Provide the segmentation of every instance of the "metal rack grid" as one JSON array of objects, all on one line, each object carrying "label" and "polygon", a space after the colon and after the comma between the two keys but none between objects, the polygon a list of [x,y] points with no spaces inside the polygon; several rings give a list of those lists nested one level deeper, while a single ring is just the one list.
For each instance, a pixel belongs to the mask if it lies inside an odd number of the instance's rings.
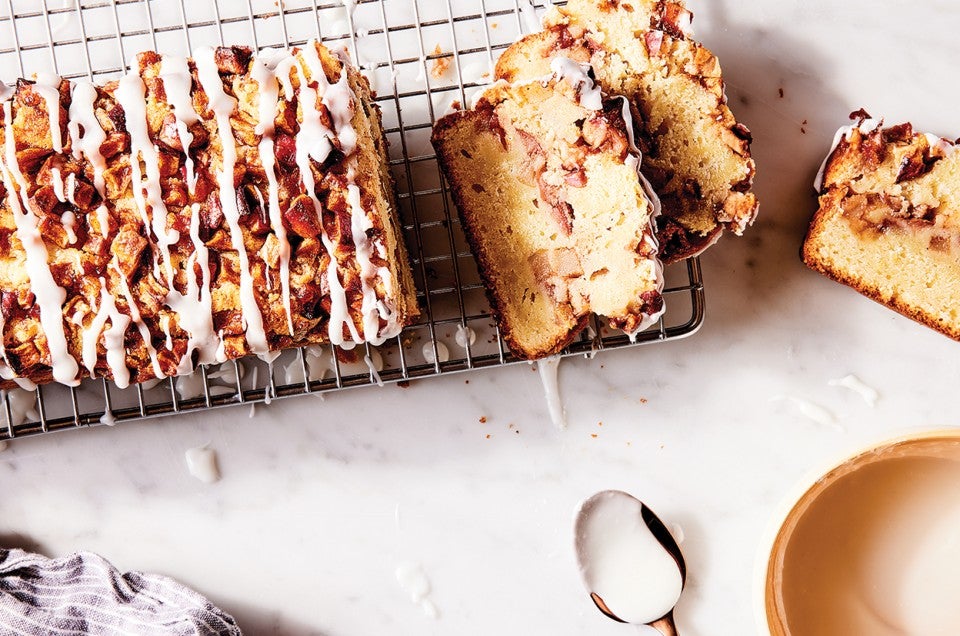
[{"label": "metal rack grid", "polygon": [[[326,346],[287,351],[269,365],[255,357],[199,369],[194,375],[120,389],[104,379],[86,380],[77,388],[54,385],[2,393],[0,439],[239,404],[270,403],[271,399],[409,380],[518,362],[500,337],[429,140],[432,125],[456,100],[463,104],[488,81],[497,55],[524,32],[531,8],[522,0],[158,0],[0,0],[0,79],[9,83],[43,70],[102,82],[120,76],[134,52],[150,49],[184,56],[200,45],[245,44],[255,48],[295,46],[315,37],[332,47],[345,47],[376,89],[390,148],[390,163],[397,185],[401,218],[412,261],[422,315],[420,321],[380,348],[366,346],[349,351]],[[597,318],[562,355],[594,355],[597,351],[672,340],[693,334],[703,321],[704,293],[699,261],[694,258],[667,268],[665,298],[668,309],[659,323],[630,342],[626,335],[606,328]],[[538,14],[550,0],[534,1]]]}]

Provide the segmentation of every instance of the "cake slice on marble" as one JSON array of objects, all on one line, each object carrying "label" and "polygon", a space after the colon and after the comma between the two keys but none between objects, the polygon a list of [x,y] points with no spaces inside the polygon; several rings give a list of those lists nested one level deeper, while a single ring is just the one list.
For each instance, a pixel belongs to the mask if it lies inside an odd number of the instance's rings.
[{"label": "cake slice on marble", "polygon": [[857,123],[840,129],[815,185],[819,193],[819,208],[813,217],[802,250],[802,259],[809,267],[885,305],[952,338],[960,341],[960,155],[955,144],[934,135],[915,132],[909,123],[887,127],[861,110],[850,115]]}]

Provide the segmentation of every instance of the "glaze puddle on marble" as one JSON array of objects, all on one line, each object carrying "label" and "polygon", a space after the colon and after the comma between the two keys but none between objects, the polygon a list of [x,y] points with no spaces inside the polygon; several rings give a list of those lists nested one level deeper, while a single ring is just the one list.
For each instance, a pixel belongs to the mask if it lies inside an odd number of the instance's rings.
[{"label": "glaze puddle on marble", "polygon": [[[603,613],[614,619],[639,625],[655,623],[671,614],[684,585],[685,569],[677,546],[662,523],[639,500],[624,492],[611,490],[595,494],[581,505],[575,522],[575,549],[583,580],[594,601]],[[671,545],[664,546],[665,537]]]},{"label": "glaze puddle on marble", "polygon": [[420,606],[426,617],[436,619],[440,616],[436,606],[430,598],[431,588],[430,582],[420,565],[415,563],[402,563],[395,569],[395,576],[400,586],[409,596],[412,602]]},{"label": "glaze puddle on marble", "polygon": [[185,453],[185,458],[190,474],[199,480],[207,484],[211,484],[217,482],[221,478],[216,454],[213,450],[205,446],[188,449]]},{"label": "glaze puddle on marble", "polygon": [[771,402],[784,401],[789,402],[795,406],[801,415],[817,424],[827,426],[831,426],[839,430],[844,430],[836,423],[836,418],[832,412],[820,405],[807,399],[790,395],[781,395],[771,398]]},{"label": "glaze puddle on marble", "polygon": [[879,398],[879,393],[873,388],[861,381],[856,375],[849,374],[841,378],[833,379],[828,382],[829,386],[846,388],[856,393],[872,408],[876,406],[876,403]]}]

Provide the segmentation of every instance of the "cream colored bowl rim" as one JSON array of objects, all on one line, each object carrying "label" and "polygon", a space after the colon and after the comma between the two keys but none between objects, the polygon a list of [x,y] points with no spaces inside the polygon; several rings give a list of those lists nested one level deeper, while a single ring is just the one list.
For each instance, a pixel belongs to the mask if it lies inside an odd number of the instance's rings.
[{"label": "cream colored bowl rim", "polygon": [[860,445],[853,451],[845,451],[833,455],[833,459],[821,463],[819,468],[810,470],[775,507],[775,511],[763,534],[755,561],[753,588],[753,604],[755,620],[759,634],[770,634],[766,605],[766,584],[770,559],[777,537],[791,512],[808,491],[812,489],[825,477],[838,468],[866,454],[880,450],[890,446],[941,437],[960,439],[960,427],[941,427],[907,431],[882,437],[875,441]]}]

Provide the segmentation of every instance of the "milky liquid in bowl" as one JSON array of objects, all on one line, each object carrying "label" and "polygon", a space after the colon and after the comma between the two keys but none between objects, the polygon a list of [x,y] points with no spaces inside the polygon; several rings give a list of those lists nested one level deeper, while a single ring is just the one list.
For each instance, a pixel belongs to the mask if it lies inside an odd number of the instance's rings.
[{"label": "milky liquid in bowl", "polygon": [[766,576],[766,612],[771,633],[778,636],[919,635],[930,636],[960,634],[960,434],[897,441],[860,455],[830,472],[807,491],[789,514],[774,543]]}]

